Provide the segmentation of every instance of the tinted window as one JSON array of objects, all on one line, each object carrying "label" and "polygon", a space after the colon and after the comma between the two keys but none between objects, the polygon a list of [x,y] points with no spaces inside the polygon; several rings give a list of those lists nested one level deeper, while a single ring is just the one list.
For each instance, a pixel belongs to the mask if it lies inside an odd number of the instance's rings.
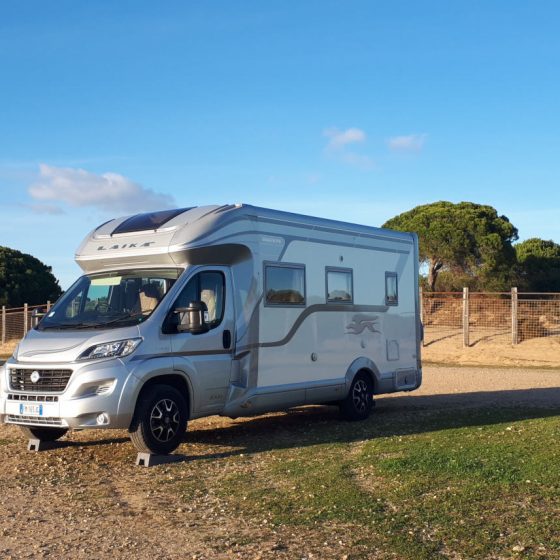
[{"label": "tinted window", "polygon": [[386,295],[385,299],[386,305],[398,305],[398,292],[397,273],[389,272],[385,272],[385,285]]},{"label": "tinted window", "polygon": [[265,282],[266,304],[271,305],[305,305],[305,269],[303,265],[265,265]]},{"label": "tinted window", "polygon": [[353,301],[352,270],[334,269],[327,269],[327,302],[350,303]]},{"label": "tinted window", "polygon": [[197,302],[201,301],[207,306],[207,314],[205,318],[206,322],[213,328],[221,323],[224,312],[225,281],[222,272],[212,271],[198,273],[198,274],[191,278],[177,299],[173,307],[174,309],[187,307],[192,302]]},{"label": "tinted window", "polygon": [[158,229],[166,223],[182,213],[192,209],[193,208],[186,208],[160,211],[150,213],[138,214],[127,219],[118,226],[112,233],[116,234]]}]

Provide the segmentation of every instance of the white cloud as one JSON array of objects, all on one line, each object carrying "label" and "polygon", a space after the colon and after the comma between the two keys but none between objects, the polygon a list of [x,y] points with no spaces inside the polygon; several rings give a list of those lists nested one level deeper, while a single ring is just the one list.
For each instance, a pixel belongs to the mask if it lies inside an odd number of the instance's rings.
[{"label": "white cloud", "polygon": [[363,130],[356,128],[349,128],[345,130],[340,130],[335,128],[324,129],[324,136],[330,138],[329,142],[327,146],[327,150],[338,150],[342,149],[348,144],[364,142],[366,139],[366,135]]},{"label": "white cloud", "polygon": [[352,166],[365,170],[372,169],[375,167],[375,161],[369,156],[356,153],[352,152],[346,152],[340,155],[340,160],[345,163]]},{"label": "white cloud", "polygon": [[348,165],[362,169],[370,169],[375,166],[375,162],[371,156],[360,154],[347,148],[350,145],[365,142],[367,137],[365,132],[358,128],[349,128],[345,130],[341,130],[336,128],[328,128],[323,131],[323,135],[330,139],[325,149],[325,153],[331,158]]},{"label": "white cloud", "polygon": [[65,211],[60,207],[56,205],[48,204],[25,204],[24,206],[30,209],[37,214],[58,215],[65,214]]},{"label": "white cloud", "polygon": [[29,193],[34,200],[62,203],[75,207],[92,207],[119,212],[135,212],[157,210],[171,207],[175,205],[173,197],[146,188],[117,173],[108,172],[101,175],[95,174],[82,169],[55,167],[40,163],[40,171],[39,180],[29,187]]},{"label": "white cloud", "polygon": [[409,152],[417,152],[421,151],[425,143],[428,134],[412,134],[410,135],[405,135],[392,137],[387,140],[387,143],[390,149],[394,151]]}]

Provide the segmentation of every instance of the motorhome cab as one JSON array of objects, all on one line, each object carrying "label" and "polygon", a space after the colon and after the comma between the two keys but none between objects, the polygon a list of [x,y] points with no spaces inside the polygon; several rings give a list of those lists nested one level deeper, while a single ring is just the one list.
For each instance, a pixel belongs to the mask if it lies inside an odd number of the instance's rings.
[{"label": "motorhome cab", "polygon": [[101,428],[127,428],[138,451],[161,454],[170,453],[180,444],[188,419],[217,414],[232,417],[246,416],[308,404],[338,403],[344,417],[355,421],[369,416],[375,394],[414,390],[421,385],[419,298],[418,293],[418,243],[415,235],[242,205],[228,205],[176,209],[117,218],[100,225],[85,238],[75,256],[84,273],[27,335],[1,371],[0,421],[21,426],[26,435],[43,440],[57,440],[70,429]]}]

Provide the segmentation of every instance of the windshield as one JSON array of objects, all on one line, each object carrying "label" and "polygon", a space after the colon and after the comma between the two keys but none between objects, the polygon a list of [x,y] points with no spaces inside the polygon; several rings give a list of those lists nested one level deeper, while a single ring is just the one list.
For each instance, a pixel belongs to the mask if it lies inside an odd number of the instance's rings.
[{"label": "windshield", "polygon": [[121,327],[141,323],[149,317],[182,272],[176,269],[165,269],[163,270],[137,270],[86,275],[80,278],[60,299],[35,328],[39,330],[50,329],[85,329]]}]

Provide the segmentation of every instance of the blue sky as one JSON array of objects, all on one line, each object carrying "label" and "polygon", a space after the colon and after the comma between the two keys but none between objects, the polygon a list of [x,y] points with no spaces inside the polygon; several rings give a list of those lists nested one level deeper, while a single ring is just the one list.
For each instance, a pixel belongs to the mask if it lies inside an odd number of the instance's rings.
[{"label": "blue sky", "polygon": [[0,3],[0,190],[3,210],[0,225],[0,244],[33,254],[51,267],[65,289],[80,272],[72,257],[84,234],[108,218],[162,207],[241,202],[375,225],[419,204],[442,200],[490,203],[518,227],[521,239],[540,237],[560,242],[560,34],[560,6],[557,2],[485,1],[276,1],[260,2],[28,1]]}]

